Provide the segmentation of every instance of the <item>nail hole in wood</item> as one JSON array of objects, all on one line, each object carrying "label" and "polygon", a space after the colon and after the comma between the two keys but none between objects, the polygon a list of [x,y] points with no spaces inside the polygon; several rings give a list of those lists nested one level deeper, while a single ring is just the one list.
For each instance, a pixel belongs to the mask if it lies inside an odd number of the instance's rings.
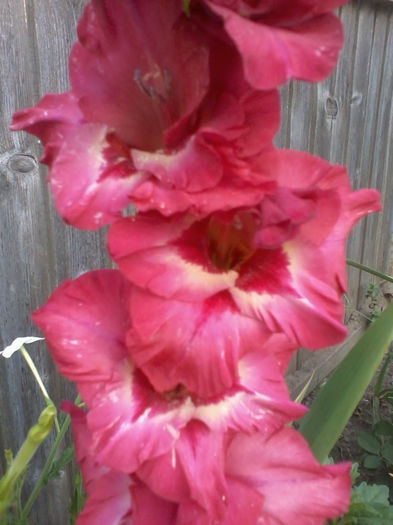
[{"label": "nail hole in wood", "polygon": [[337,100],[329,96],[326,100],[325,107],[327,116],[333,119],[335,119],[338,113],[338,105]]}]

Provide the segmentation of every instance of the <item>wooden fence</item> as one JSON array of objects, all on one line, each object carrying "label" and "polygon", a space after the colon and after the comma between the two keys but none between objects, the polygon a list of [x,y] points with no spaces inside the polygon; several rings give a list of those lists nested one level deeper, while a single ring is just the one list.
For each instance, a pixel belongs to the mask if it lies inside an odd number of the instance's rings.
[{"label": "wooden fence", "polygon": [[[84,4],[82,0],[0,0],[0,106],[1,110],[0,147],[0,349],[18,336],[39,333],[29,320],[29,313],[43,303],[57,284],[66,278],[73,278],[88,270],[108,266],[109,262],[104,249],[104,234],[79,231],[66,226],[54,213],[45,180],[45,171],[38,163],[40,145],[36,139],[23,133],[10,134],[8,130],[11,115],[15,110],[35,104],[45,92],[62,92],[68,87],[67,70],[67,55],[74,38],[76,22]],[[384,210],[362,221],[352,233],[348,246],[348,253],[351,258],[380,270],[393,273],[393,217],[391,213],[393,158],[393,113],[392,106],[393,84],[393,1],[356,0],[343,7],[339,12],[346,31],[346,44],[337,68],[329,79],[317,85],[308,85],[295,82],[282,89],[282,125],[276,141],[279,146],[309,151],[331,161],[347,165],[354,188],[373,187],[381,190]],[[18,355],[7,361],[0,361],[0,449],[11,448],[15,451],[22,442],[28,429],[36,420],[43,406],[42,399],[34,381]],[[32,515],[31,524],[68,525],[69,481],[65,475],[47,489]],[[57,375],[43,345],[36,345],[32,353],[49,391],[56,401],[74,397],[73,389]],[[361,307],[370,276],[349,269],[349,298],[353,308]],[[297,375],[299,367],[318,368],[319,364],[302,351],[291,366],[293,390],[305,379]],[[47,451],[45,446],[35,460],[29,487],[36,478]],[[327,362],[334,351],[320,353],[317,359]]]}]

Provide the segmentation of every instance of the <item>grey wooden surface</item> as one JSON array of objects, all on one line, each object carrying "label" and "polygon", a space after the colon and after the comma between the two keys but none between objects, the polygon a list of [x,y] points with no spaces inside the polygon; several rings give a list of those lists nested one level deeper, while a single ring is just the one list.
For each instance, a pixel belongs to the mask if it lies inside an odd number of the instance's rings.
[{"label": "grey wooden surface", "polygon": [[[58,283],[88,270],[109,265],[103,244],[104,234],[78,231],[63,224],[55,215],[45,181],[45,171],[38,163],[40,146],[35,138],[22,133],[9,133],[8,128],[11,115],[15,110],[35,104],[44,93],[64,91],[68,87],[67,72],[67,55],[74,38],[75,25],[84,2],[80,0],[0,0],[0,244],[0,348],[17,336],[38,333],[29,320],[29,313],[43,303]],[[382,192],[384,211],[362,221],[354,230],[348,244],[348,254],[352,258],[381,270],[393,273],[393,218],[392,214],[393,132],[393,4],[391,0],[357,0],[342,8],[340,14],[346,33],[346,45],[334,74],[316,86],[294,82],[282,89],[282,125],[276,141],[279,146],[309,151],[333,162],[347,165],[354,188],[375,187]],[[0,362],[0,450],[7,447],[16,451],[28,429],[35,421],[43,405],[42,400],[35,384],[18,355],[9,360]],[[32,515],[31,524],[68,525],[67,514],[69,492],[67,479],[63,478],[48,487]],[[73,391],[55,372],[43,345],[37,344],[31,352],[55,401],[73,397]],[[352,269],[349,273],[349,297],[355,307],[361,300],[370,277]],[[47,450],[43,449],[34,462],[31,484],[38,474]],[[301,353],[293,366],[299,368],[307,356]]]}]

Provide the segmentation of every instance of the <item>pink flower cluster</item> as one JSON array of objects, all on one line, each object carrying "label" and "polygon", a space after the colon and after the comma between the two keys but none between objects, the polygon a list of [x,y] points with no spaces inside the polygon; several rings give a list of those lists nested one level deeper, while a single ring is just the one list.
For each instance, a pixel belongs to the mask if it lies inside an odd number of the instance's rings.
[{"label": "pink flower cluster", "polygon": [[[319,81],[332,70],[342,43],[341,25],[331,10],[346,0],[91,0],[83,13],[69,61],[71,88],[67,93],[46,95],[35,107],[15,113],[12,128],[27,130],[40,138],[45,149],[42,161],[49,165],[49,181],[57,209],[65,221],[78,228],[95,229],[109,223],[108,250],[119,269],[90,272],[62,284],[32,317],[42,330],[60,372],[76,384],[87,411],[66,403],[63,408],[71,414],[77,454],[88,498],[77,525],[320,525],[346,511],[349,501],[349,464],[320,466],[303,439],[288,423],[304,414],[305,407],[290,401],[283,376],[290,357],[299,346],[315,349],[340,342],[345,336],[341,295],[345,290],[345,239],[356,220],[380,207],[374,190],[352,191],[345,169],[306,153],[276,149],[271,142],[280,122],[278,86],[291,78]],[[121,214],[132,203],[138,211],[127,218]]]}]

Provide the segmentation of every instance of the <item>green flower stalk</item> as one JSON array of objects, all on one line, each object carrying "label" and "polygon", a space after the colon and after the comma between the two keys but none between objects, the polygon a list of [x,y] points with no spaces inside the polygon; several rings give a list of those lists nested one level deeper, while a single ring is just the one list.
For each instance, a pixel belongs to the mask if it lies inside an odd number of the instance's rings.
[{"label": "green flower stalk", "polygon": [[50,432],[56,415],[56,408],[52,405],[45,408],[40,415],[37,424],[30,429],[25,440],[4,476],[0,480],[0,516],[2,516],[14,500],[14,491],[16,484],[25,470],[28,464],[41,443],[43,442]]}]

